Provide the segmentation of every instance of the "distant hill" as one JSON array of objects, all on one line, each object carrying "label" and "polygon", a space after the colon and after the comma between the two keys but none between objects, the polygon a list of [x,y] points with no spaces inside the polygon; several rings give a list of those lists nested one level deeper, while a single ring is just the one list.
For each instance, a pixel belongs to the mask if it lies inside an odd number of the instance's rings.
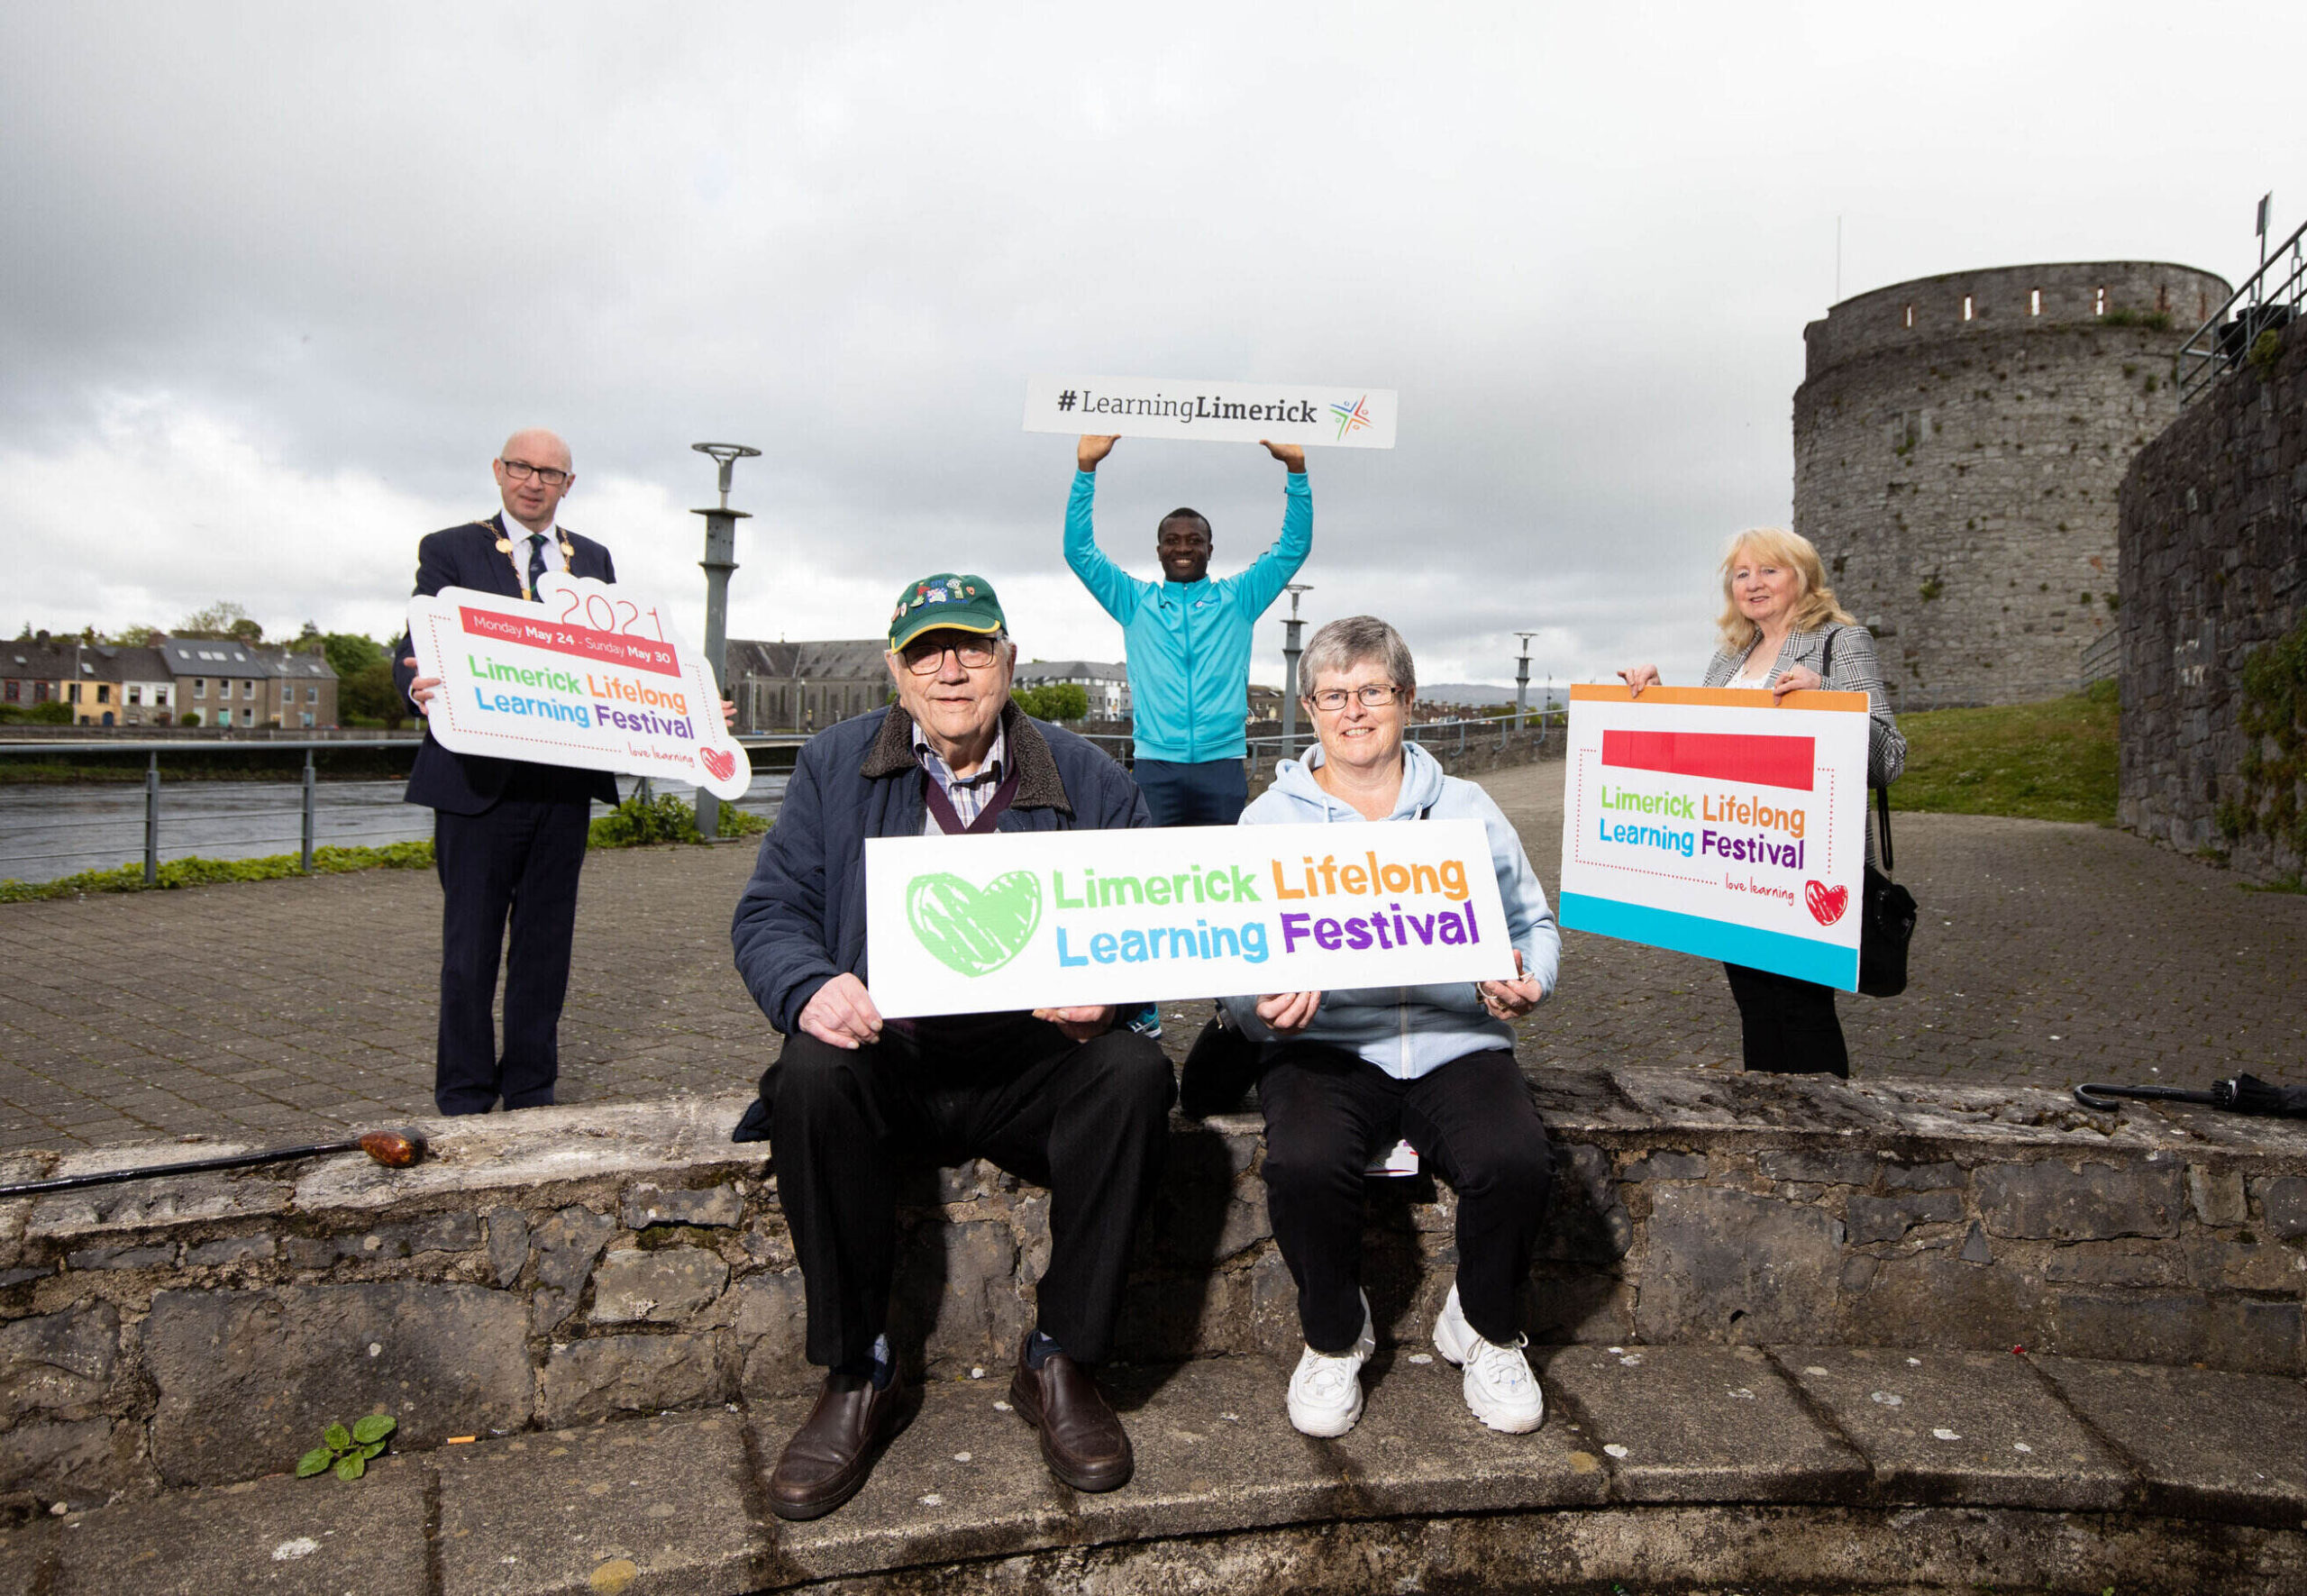
[{"label": "distant hill", "polygon": [[[1428,704],[1454,704],[1473,707],[1513,704],[1516,689],[1510,685],[1457,683],[1419,684],[1418,699]],[[1561,707],[1567,699],[1567,687],[1555,685],[1550,704],[1545,685],[1535,682],[1528,688],[1530,708]]]}]

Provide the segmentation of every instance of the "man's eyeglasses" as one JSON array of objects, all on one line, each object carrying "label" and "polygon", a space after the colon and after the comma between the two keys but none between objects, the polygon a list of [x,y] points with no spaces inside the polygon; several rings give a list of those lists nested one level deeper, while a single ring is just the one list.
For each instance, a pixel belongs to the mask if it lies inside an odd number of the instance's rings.
[{"label": "man's eyeglasses", "polygon": [[501,459],[498,463],[508,478],[515,481],[524,481],[533,477],[547,488],[558,488],[570,481],[570,472],[561,469],[536,466],[524,461]]},{"label": "man's eyeglasses", "polygon": [[1343,709],[1351,698],[1357,698],[1361,705],[1371,708],[1391,705],[1401,695],[1394,683],[1369,683],[1353,691],[1342,689],[1333,689],[1306,695],[1317,708],[1328,713],[1336,713]]},{"label": "man's eyeglasses", "polygon": [[945,652],[953,652],[963,668],[974,670],[989,667],[998,656],[999,639],[985,636],[970,636],[959,641],[947,641],[932,634],[913,640],[900,652],[907,670],[914,675],[931,675],[940,670]]}]

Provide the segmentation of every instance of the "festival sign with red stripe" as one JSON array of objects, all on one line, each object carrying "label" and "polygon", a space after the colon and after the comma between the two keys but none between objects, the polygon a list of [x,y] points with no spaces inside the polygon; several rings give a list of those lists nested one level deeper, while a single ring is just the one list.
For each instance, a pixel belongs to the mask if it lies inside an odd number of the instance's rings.
[{"label": "festival sign with red stripe", "polygon": [[1572,688],[1566,753],[1564,827],[1558,909],[1561,925],[1856,990],[1865,850],[1868,703],[1864,692],[1801,691],[1777,701],[1767,690],[1650,688],[1635,698],[1625,687],[1588,684]]},{"label": "festival sign with red stripe", "polygon": [[703,657],[652,599],[630,588],[560,573],[546,574],[534,602],[458,587],[411,598],[408,621],[418,675],[441,679],[427,717],[432,736],[455,752],[685,780],[727,800],[742,796],[750,785],[749,756],[725,729],[715,676]]}]

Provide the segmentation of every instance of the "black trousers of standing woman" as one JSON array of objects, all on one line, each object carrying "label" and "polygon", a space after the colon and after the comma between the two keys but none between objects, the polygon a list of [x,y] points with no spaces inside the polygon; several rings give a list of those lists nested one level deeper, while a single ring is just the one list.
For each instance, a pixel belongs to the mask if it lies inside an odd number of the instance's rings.
[{"label": "black trousers of standing woman", "polygon": [[1748,1072],[1828,1073],[1846,1080],[1849,1073],[1847,1051],[1835,1006],[1835,990],[1825,985],[1728,962],[1725,969],[1742,1020],[1744,1066]]}]

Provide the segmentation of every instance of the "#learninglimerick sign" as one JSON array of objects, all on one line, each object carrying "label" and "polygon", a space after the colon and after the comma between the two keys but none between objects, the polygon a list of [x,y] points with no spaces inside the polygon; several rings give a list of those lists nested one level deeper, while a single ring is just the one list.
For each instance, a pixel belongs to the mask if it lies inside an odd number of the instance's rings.
[{"label": "#learninglimerick sign", "polygon": [[1166,828],[868,839],[868,986],[880,1012],[897,1017],[1272,992],[1511,978],[1514,959],[1484,831],[1478,820],[1409,824]]},{"label": "#learninglimerick sign", "polygon": [[1067,376],[1033,378],[1028,382],[1025,431],[1227,442],[1260,442],[1382,449],[1394,447],[1398,396],[1391,389],[1310,387],[1306,385]]},{"label": "#learninglimerick sign", "polygon": [[717,687],[701,655],[650,600],[594,579],[547,574],[535,604],[459,587],[411,599],[408,622],[419,673],[442,681],[427,718],[432,735],[452,752],[684,780],[728,800],[741,796],[750,785],[750,761],[724,728]]},{"label": "#learninglimerick sign", "polygon": [[1562,866],[1557,905],[1562,926],[1856,990],[1864,844],[1869,715],[1865,693],[1806,691],[1775,703],[1768,691],[1651,687],[1636,699],[1622,686],[1577,685],[1571,689]]}]

